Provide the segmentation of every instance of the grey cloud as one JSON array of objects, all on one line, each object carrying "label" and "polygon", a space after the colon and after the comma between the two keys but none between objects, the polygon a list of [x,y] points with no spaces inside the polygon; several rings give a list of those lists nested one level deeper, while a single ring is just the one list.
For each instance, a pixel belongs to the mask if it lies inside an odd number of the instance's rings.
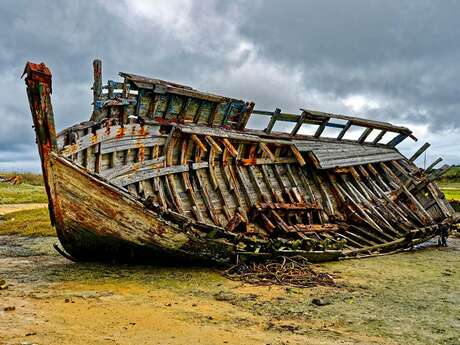
[{"label": "grey cloud", "polygon": [[[0,169],[10,163],[29,167],[38,166],[30,117],[23,81],[19,80],[25,61],[45,62],[51,67],[54,80],[53,102],[58,129],[88,119],[90,112],[91,61],[94,57],[102,58],[104,79],[115,78],[120,70],[174,80],[213,92],[255,100],[259,107],[272,109],[276,106],[294,112],[304,105],[328,111],[353,112],[342,100],[358,94],[379,101],[382,107],[366,110],[366,116],[382,120],[417,124],[426,123],[435,134],[434,139],[443,137],[443,131],[450,128],[449,139],[460,133],[460,64],[460,28],[457,24],[460,13],[460,3],[453,1],[434,2],[421,1],[384,2],[380,1],[233,1],[195,1],[188,12],[180,6],[174,8],[185,27],[179,28],[174,19],[166,25],[146,13],[134,14],[125,2],[68,1],[2,1],[0,15],[0,31],[8,34],[0,39],[0,163]],[[458,150],[449,147],[446,153],[450,162],[460,161]],[[17,159],[10,155],[17,151]]]},{"label": "grey cloud", "polygon": [[440,131],[453,126],[460,128],[460,82],[460,66],[460,28],[457,24],[460,13],[460,3],[453,1],[436,2],[432,1],[346,1],[309,1],[290,1],[286,2],[270,1],[259,2],[250,9],[251,16],[241,27],[241,33],[257,44],[264,56],[299,66],[303,70],[305,87],[314,88],[321,92],[332,92],[337,99],[350,95],[372,93],[388,100],[388,108],[369,114],[380,119],[407,120],[416,122],[422,119],[430,124],[432,130]]}]

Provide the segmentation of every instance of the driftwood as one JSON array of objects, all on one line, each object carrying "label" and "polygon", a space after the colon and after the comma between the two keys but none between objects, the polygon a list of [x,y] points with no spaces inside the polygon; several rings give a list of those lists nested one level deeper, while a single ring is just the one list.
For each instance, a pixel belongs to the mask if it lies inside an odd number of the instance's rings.
[{"label": "driftwood", "polygon": [[10,184],[15,185],[21,184],[22,180],[22,178],[20,175],[17,175],[9,177],[5,176],[0,176],[0,183],[6,183]]}]

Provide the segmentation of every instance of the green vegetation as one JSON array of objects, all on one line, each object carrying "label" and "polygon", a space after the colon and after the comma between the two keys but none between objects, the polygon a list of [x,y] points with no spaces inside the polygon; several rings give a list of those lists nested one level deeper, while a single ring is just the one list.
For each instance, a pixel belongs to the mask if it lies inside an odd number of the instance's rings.
[{"label": "green vegetation", "polygon": [[460,182],[450,182],[440,181],[439,184],[443,193],[444,193],[447,200],[451,202],[451,204],[456,211],[460,213]]},{"label": "green vegetation", "polygon": [[9,204],[32,203],[47,203],[47,198],[44,186],[42,185],[35,185],[26,183],[22,183],[18,185],[12,185],[8,183],[0,183],[0,204]]},{"label": "green vegetation", "polygon": [[439,182],[442,183],[450,184],[451,183],[455,183],[455,182],[460,184],[460,166],[453,166],[442,176]]},{"label": "green vegetation", "polygon": [[448,170],[444,176],[438,181],[437,181],[446,197],[447,200],[451,201],[452,205],[457,212],[460,212],[460,166],[456,166]]},{"label": "green vegetation", "polygon": [[0,183],[0,204],[40,203],[47,203],[47,198],[44,186],[43,178],[41,174],[17,172],[0,172],[1,176],[11,177],[16,176],[20,176],[21,180],[21,183],[17,185],[13,185],[8,183]]},{"label": "green vegetation", "polygon": [[458,189],[442,188],[442,192],[443,191],[445,195],[447,200],[451,200],[460,201],[460,188]]},{"label": "green vegetation", "polygon": [[56,236],[55,230],[51,225],[47,208],[37,208],[39,209],[26,210],[14,212],[8,214],[0,217],[0,235],[11,235],[16,234],[24,236],[31,236],[35,237],[44,236]]}]

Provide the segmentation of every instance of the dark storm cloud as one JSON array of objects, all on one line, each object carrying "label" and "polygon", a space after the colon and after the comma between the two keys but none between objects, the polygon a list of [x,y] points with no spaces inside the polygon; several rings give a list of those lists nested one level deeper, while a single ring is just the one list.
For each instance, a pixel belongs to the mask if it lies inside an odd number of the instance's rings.
[{"label": "dark storm cloud", "polygon": [[7,1],[1,3],[0,20],[0,29],[2,33],[8,33],[0,38],[0,110],[0,156],[5,160],[7,150],[31,148],[34,140],[29,110],[25,92],[24,82],[19,80],[26,61],[45,62],[52,69],[54,90],[52,95],[57,127],[61,128],[88,119],[90,112],[92,74],[91,63],[93,58],[102,58],[104,76],[108,78],[117,78],[119,70],[131,71],[192,82],[192,78],[187,79],[194,67],[203,64],[208,65],[210,58],[203,54],[185,51],[177,40],[155,24],[139,18],[138,23],[146,22],[143,28],[130,27],[122,18],[109,10],[102,3],[89,1],[63,3],[56,1]]},{"label": "dark storm cloud", "polygon": [[[371,114],[383,119],[405,118],[410,121],[424,120],[430,123],[433,130],[441,130],[451,126],[460,127],[460,27],[457,23],[460,16],[460,3],[456,1],[433,2],[429,1],[325,1],[263,1],[248,10],[253,16],[242,25],[241,31],[251,40],[257,43],[264,55],[276,60],[301,66],[305,74],[304,86],[315,88],[321,92],[332,92],[338,99],[355,94],[372,94],[389,99],[387,109],[382,109]],[[413,110],[415,106],[419,112]]]},{"label": "dark storm cloud", "polygon": [[[460,13],[460,2],[402,1],[395,2],[372,1],[197,1],[129,2],[75,1],[66,3],[55,1],[15,1],[1,2],[0,29],[3,34],[0,40],[0,168],[13,164],[25,167],[38,166],[30,115],[23,82],[18,79],[26,61],[45,62],[51,67],[54,79],[53,102],[58,129],[88,119],[91,107],[91,62],[94,57],[102,58],[104,79],[115,78],[120,70],[170,79],[207,90],[255,100],[260,108],[280,106],[283,110],[296,111],[303,105],[330,111],[350,112],[384,120],[430,126],[429,140],[435,142],[445,140],[453,142],[460,129],[460,27],[457,23]],[[451,162],[460,160],[456,149],[442,149]],[[354,97],[364,101],[362,106],[354,107]]]}]

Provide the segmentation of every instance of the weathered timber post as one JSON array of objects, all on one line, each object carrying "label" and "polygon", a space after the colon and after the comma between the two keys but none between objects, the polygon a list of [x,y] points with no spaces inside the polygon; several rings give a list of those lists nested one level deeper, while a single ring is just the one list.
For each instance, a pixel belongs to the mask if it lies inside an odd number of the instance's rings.
[{"label": "weathered timber post", "polygon": [[36,137],[37,144],[41,161],[43,176],[46,190],[48,197],[51,223],[54,227],[56,221],[54,199],[54,186],[50,155],[53,152],[57,152],[57,145],[53,111],[51,103],[52,83],[52,78],[50,70],[44,63],[38,64],[27,62],[23,75],[26,75],[25,81],[27,86],[27,91]]},{"label": "weathered timber post", "polygon": [[241,117],[239,122],[238,127],[240,130],[244,130],[250,118],[255,105],[255,103],[251,101],[252,102],[246,102],[245,107],[244,105],[244,110],[241,115]]},{"label": "weathered timber post", "polygon": [[102,108],[102,61],[96,58],[93,62],[93,88],[92,86],[93,92],[93,109],[92,120],[95,121],[99,120],[100,113],[101,113],[100,109]]}]

